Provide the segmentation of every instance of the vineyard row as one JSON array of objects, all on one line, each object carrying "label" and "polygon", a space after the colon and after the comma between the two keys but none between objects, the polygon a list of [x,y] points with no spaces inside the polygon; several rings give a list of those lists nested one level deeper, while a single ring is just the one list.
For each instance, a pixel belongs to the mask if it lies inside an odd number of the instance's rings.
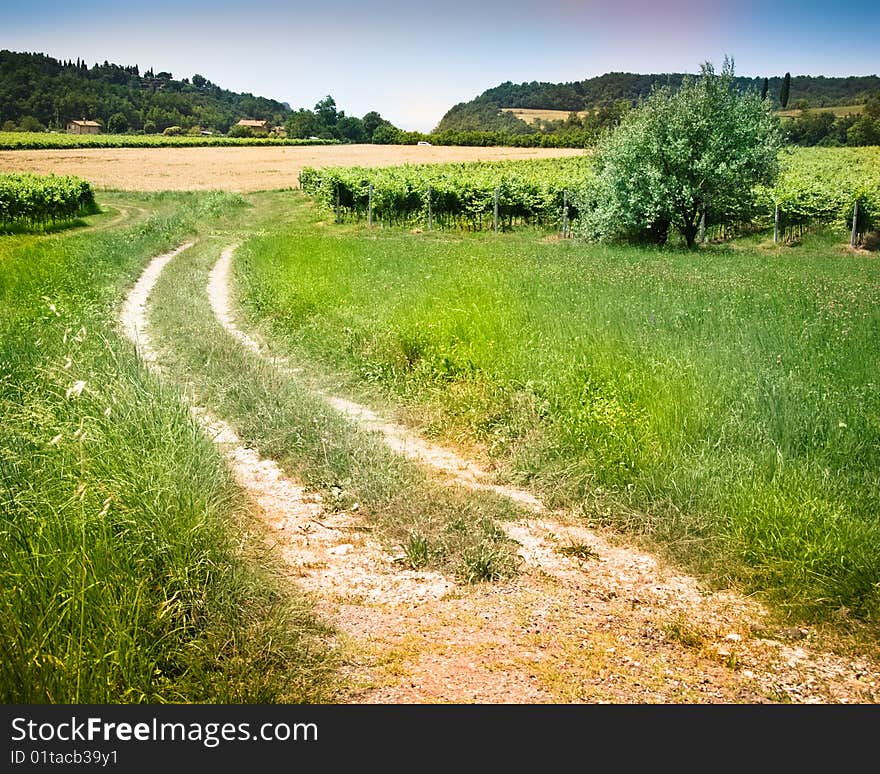
[{"label": "vineyard row", "polygon": [[[577,220],[595,176],[589,156],[555,159],[396,166],[381,168],[348,167],[306,168],[300,174],[300,187],[341,221],[351,218],[390,225],[407,225],[474,230],[530,225],[566,230]],[[756,189],[755,206],[737,222],[726,222],[709,211],[707,226],[713,233],[734,234],[743,226],[775,226],[779,234],[793,233],[817,224],[851,229],[856,206],[855,231],[862,234],[880,225],[880,148],[869,147],[852,149],[810,148],[783,152],[780,173],[774,186]]]},{"label": "vineyard row", "polygon": [[97,208],[92,187],[87,181],[71,176],[40,175],[23,173],[0,175],[0,224],[4,229],[13,225],[22,225],[30,227],[44,227],[50,224],[71,220],[82,215],[96,212]]}]

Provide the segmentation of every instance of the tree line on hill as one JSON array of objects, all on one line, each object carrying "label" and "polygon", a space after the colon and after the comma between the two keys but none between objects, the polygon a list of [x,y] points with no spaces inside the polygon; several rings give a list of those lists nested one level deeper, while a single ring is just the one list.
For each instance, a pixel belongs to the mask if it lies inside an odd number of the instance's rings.
[{"label": "tree line on hill", "polygon": [[[647,98],[655,88],[666,87],[673,91],[680,89],[687,75],[682,73],[660,74],[641,74],[614,72],[577,82],[563,83],[534,82],[517,84],[506,82],[487,90],[470,102],[506,108],[552,109],[573,112],[610,106],[622,99],[632,105]],[[763,78],[735,77],[733,84],[738,91],[745,92],[750,90],[761,92],[766,81],[767,95],[776,107],[782,107],[781,98],[787,80],[792,100],[807,99],[811,105],[818,107],[861,104],[880,88],[880,77],[875,75],[842,77],[808,76],[804,75],[793,77],[788,74],[781,77]],[[444,119],[438,127],[444,129]]]},{"label": "tree line on hill", "polygon": [[[608,129],[618,124],[623,114],[632,107],[647,99],[655,89],[664,88],[674,92],[682,87],[686,74],[654,74],[610,73],[598,77],[570,83],[505,83],[484,92],[473,100],[455,105],[441,119],[435,132],[467,132],[479,130],[504,133],[516,137],[537,134],[564,137],[574,145],[591,145]],[[785,126],[787,138],[792,143],[804,145],[857,145],[878,144],[880,127],[875,114],[867,107],[880,99],[880,77],[874,75],[831,78],[822,76],[792,76],[788,73],[781,77],[765,78],[733,77],[731,86],[742,93],[757,92],[776,109],[785,109],[790,103],[803,112]],[[561,120],[539,120],[529,124],[512,114],[510,108],[569,111],[569,117]],[[866,104],[865,112],[860,116],[856,110],[844,117],[813,109],[836,106],[853,106]]]},{"label": "tree line on hill", "polygon": [[784,125],[785,134],[790,143],[802,146],[822,146],[826,147],[847,146],[854,147],[859,146],[880,145],[880,90],[864,103],[862,113],[850,112],[843,115],[835,115],[832,111],[813,109],[807,101],[799,101],[795,106],[800,112]]},{"label": "tree line on hill", "polygon": [[169,72],[140,71],[138,66],[122,66],[106,62],[90,66],[83,60],[58,60],[41,53],[24,53],[2,50],[0,54],[0,129],[11,131],[63,131],[71,120],[86,119],[98,121],[106,133],[198,133],[203,130],[224,134],[254,134],[254,129],[236,126],[241,118],[265,121],[270,127],[283,126],[292,137],[317,137],[348,142],[371,142],[378,131],[377,142],[395,141],[400,131],[373,110],[362,118],[344,115],[330,96],[318,103],[313,110],[294,110],[285,103],[247,93],[238,93],[221,88],[200,74],[177,79]]},{"label": "tree line on hill", "polygon": [[[607,130],[619,124],[624,114],[658,88],[680,89],[686,75],[613,73],[573,83],[502,83],[469,102],[453,105],[430,134],[401,130],[374,110],[361,117],[345,115],[330,94],[310,109],[293,110],[288,104],[262,97],[225,90],[198,74],[176,80],[170,73],[108,63],[89,65],[83,60],[57,60],[44,54],[0,51],[0,129],[30,131],[63,130],[70,120],[87,118],[98,121],[107,133],[199,133],[203,131],[244,136],[260,131],[236,125],[241,117],[264,121],[271,127],[283,127],[286,137],[304,139],[315,137],[349,143],[410,144],[427,141],[437,145],[507,145],[525,147],[585,147],[594,145]],[[880,78],[873,76],[838,78],[786,75],[779,78],[734,78],[733,87],[742,92],[758,92],[776,108],[787,107],[790,100],[801,112],[785,124],[788,141],[802,145],[864,145],[880,143],[880,120],[876,106],[880,100]],[[526,123],[504,108],[533,108],[569,111],[567,118]],[[840,116],[812,108],[865,104],[863,113]]]},{"label": "tree line on hill", "polygon": [[99,121],[105,130],[118,133],[133,132],[156,133],[175,126],[186,130],[197,127],[224,133],[242,117],[281,123],[291,111],[283,103],[262,97],[225,90],[198,74],[189,78],[175,79],[170,72],[139,71],[138,66],[122,66],[106,62],[90,66],[83,60],[60,60],[38,53],[21,53],[4,50],[0,52],[0,125],[8,128],[11,124],[23,130],[64,130],[68,121],[86,118]]}]

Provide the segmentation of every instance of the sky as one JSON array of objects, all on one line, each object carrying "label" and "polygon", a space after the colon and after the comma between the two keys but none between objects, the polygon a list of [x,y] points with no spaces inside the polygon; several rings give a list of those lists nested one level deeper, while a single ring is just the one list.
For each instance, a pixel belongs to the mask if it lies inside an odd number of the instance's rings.
[{"label": "sky", "polygon": [[449,108],[503,82],[571,82],[611,72],[696,72],[706,60],[720,68],[725,56],[733,57],[737,76],[870,75],[880,74],[880,3],[876,0],[803,1],[633,0],[451,0],[416,2],[397,0],[294,0],[189,0],[151,0],[135,4],[109,0],[0,0],[0,49],[44,53],[55,58],[103,62],[171,72],[178,79],[198,73],[222,87],[309,108],[329,94],[346,114],[360,117],[374,109],[401,129],[431,131]]}]

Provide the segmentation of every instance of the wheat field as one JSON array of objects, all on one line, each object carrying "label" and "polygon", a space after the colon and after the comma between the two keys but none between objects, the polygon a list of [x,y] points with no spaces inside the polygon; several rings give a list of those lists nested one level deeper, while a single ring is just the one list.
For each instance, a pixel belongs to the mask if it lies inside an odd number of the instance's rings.
[{"label": "wheat field", "polygon": [[90,181],[97,189],[134,191],[191,190],[223,190],[243,193],[297,187],[299,170],[307,166],[384,166],[408,163],[423,163],[542,158],[583,155],[584,149],[491,147],[362,145],[250,147],[127,148],[14,151],[0,152],[0,172],[32,172],[76,175]]}]

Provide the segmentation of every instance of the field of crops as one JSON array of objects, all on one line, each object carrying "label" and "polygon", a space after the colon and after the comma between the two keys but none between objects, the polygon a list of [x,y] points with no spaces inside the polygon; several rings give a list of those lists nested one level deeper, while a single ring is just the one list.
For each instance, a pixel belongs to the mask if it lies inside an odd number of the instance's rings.
[{"label": "field of crops", "polygon": [[29,227],[42,227],[62,221],[71,220],[81,215],[94,213],[97,209],[92,188],[88,182],[77,177],[51,175],[43,176],[26,174],[0,175],[0,228],[4,229],[12,225],[23,225]]},{"label": "field of crops", "polygon": [[59,133],[11,132],[0,132],[0,150],[38,150],[80,148],[148,148],[181,147],[291,146],[312,145],[329,145],[338,144],[337,140],[326,140],[290,139],[267,137],[250,137],[238,138],[218,136],[199,136],[131,135],[115,134],[83,135]]},{"label": "field of crops", "polygon": [[217,190],[245,192],[296,188],[299,171],[307,167],[358,166],[370,168],[408,164],[555,158],[585,155],[583,150],[553,148],[470,147],[354,144],[336,144],[320,146],[123,148],[89,148],[58,150],[28,150],[0,151],[0,172],[28,172],[74,175],[90,181],[96,190],[105,189],[132,191],[195,190]]},{"label": "field of crops", "polygon": [[785,227],[802,226],[810,224],[826,224],[841,228],[851,228],[854,202],[859,204],[859,219],[857,231],[862,232],[875,229],[880,222],[880,147],[858,148],[798,148],[783,152],[781,159],[781,173],[772,189],[759,189],[758,200],[768,220],[773,217],[775,206],[779,207],[781,225]]},{"label": "field of crops", "polygon": [[406,165],[381,169],[345,168],[304,169],[300,174],[300,184],[303,190],[312,195],[324,206],[335,211],[339,220],[349,216],[373,218],[385,224],[425,223],[429,228],[435,225],[479,230],[488,223],[494,226],[497,206],[499,228],[518,224],[555,225],[565,218],[576,219],[578,210],[567,198],[571,192],[585,185],[591,176],[592,164],[588,155],[565,159],[489,162],[435,165]]},{"label": "field of crops", "polygon": [[[386,225],[415,224],[476,230],[495,223],[496,199],[500,227],[527,224],[559,228],[565,220],[576,221],[593,173],[589,155],[578,158],[522,162],[410,165],[370,170],[362,167],[306,168],[300,174],[300,186],[340,221],[350,217],[371,218]],[[777,204],[780,212],[780,224],[785,230],[812,224],[848,228],[852,226],[853,204],[859,202],[858,233],[874,229],[880,217],[880,147],[838,149],[824,148],[799,148],[784,150],[781,155],[781,173],[775,186],[758,189],[750,225],[772,227]]]}]

